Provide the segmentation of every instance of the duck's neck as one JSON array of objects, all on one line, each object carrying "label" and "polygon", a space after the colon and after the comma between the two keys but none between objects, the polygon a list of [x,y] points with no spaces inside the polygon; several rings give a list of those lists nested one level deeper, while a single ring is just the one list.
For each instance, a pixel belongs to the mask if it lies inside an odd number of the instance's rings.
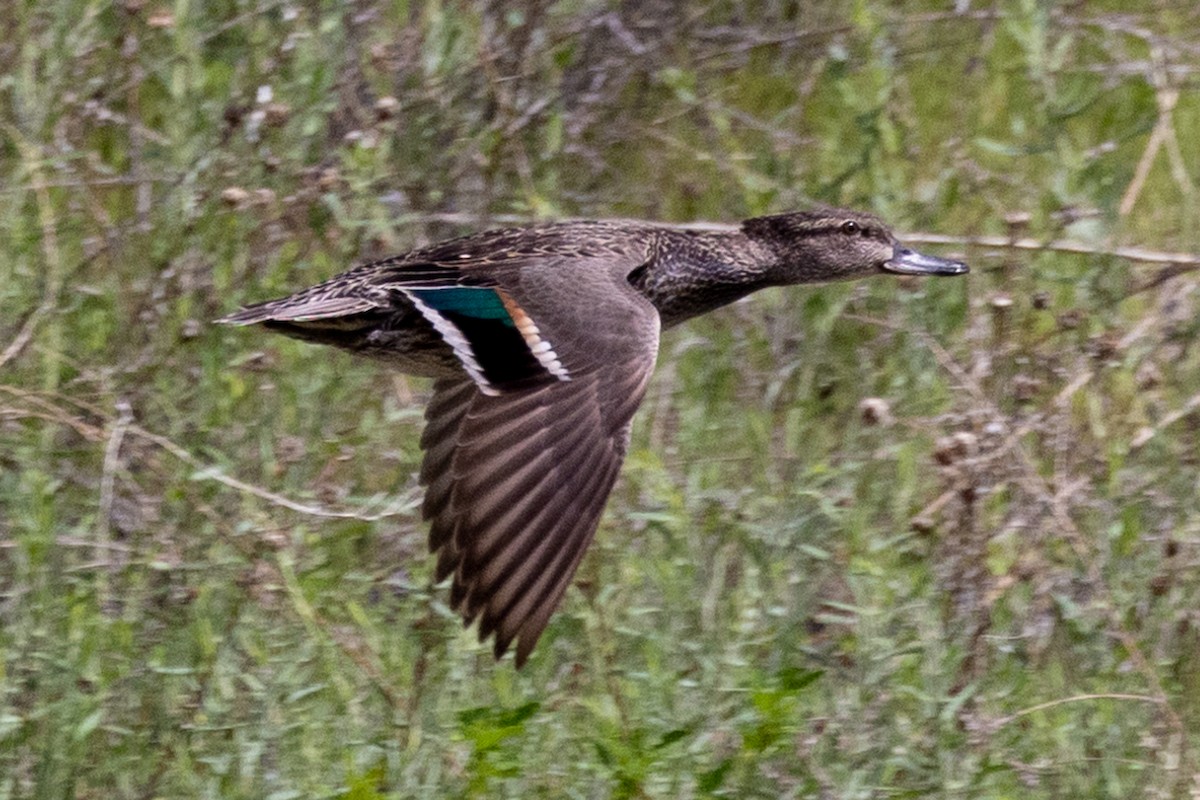
[{"label": "duck's neck", "polygon": [[696,232],[662,231],[657,254],[644,270],[630,278],[633,285],[656,306],[664,329],[737,300],[771,283],[768,277],[776,258],[767,247],[746,237],[742,232]]}]

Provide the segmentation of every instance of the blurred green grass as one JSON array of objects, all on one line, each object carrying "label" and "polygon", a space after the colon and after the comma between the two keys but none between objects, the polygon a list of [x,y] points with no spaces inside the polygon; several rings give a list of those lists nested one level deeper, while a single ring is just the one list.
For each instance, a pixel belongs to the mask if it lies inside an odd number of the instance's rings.
[{"label": "blurred green grass", "polygon": [[[957,13],[936,2],[632,4],[562,3],[175,3],[16,2],[0,62],[0,797],[1016,797],[1190,797],[1198,770],[1197,426],[1200,368],[1195,277],[1105,254],[1117,246],[1199,253],[1200,17],[1191,3],[1001,3]],[[726,221],[812,202],[872,207],[907,232],[1024,236],[1088,244],[1096,255],[966,246],[970,279],[773,290],[669,333],[624,472],[590,555],[528,667],[518,674],[461,630],[432,579],[415,504],[423,382],[294,342],[208,324],[239,304],[287,293],[367,258],[502,221],[573,215]],[[860,403],[880,397],[893,420],[873,425]],[[1138,177],[1157,124],[1170,131]]]}]

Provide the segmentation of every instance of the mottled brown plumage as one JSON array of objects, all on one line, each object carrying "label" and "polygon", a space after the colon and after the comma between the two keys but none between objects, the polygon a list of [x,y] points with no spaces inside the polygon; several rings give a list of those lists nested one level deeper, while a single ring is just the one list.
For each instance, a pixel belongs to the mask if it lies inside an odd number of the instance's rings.
[{"label": "mottled brown plumage", "polygon": [[768,286],[849,279],[881,272],[952,275],[967,272],[965,265],[903,249],[878,217],[853,210],[823,209],[747,220],[737,231],[684,230],[620,221],[583,221],[483,232],[360,266],[292,296],[246,308],[220,321],[235,324],[258,324],[293,337],[336,346],[436,380],[421,444],[425,454],[419,479],[427,489],[422,513],[430,522],[430,548],[437,556],[437,579],[453,576],[449,599],[468,624],[478,618],[481,639],[494,635],[497,658],[515,641],[517,666],[525,661],[566,589],[594,533],[626,452],[631,419],[643,396],[656,360],[659,330]]}]

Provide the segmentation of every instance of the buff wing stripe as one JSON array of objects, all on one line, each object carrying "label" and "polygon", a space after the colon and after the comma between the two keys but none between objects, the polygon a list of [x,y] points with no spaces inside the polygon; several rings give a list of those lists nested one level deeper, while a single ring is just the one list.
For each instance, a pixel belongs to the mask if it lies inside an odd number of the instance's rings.
[{"label": "buff wing stripe", "polygon": [[570,380],[570,375],[529,314],[508,294],[499,288],[454,286],[443,288],[403,288],[399,289],[451,347],[470,377],[484,394],[491,395],[546,383],[552,380]]}]

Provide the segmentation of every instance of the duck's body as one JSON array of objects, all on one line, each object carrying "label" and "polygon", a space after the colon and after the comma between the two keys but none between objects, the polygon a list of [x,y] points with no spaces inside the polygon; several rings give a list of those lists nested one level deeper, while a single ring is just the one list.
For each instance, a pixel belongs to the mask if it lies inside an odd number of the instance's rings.
[{"label": "duck's body", "polygon": [[[463,373],[463,364],[406,290],[422,295],[424,288],[444,295],[447,282],[474,292],[473,283],[488,284],[533,263],[536,269],[551,269],[550,264],[568,262],[645,267],[631,282],[618,275],[618,282],[631,283],[656,309],[663,328],[742,297],[755,289],[753,265],[770,257],[739,231],[685,230],[616,221],[570,221],[533,227],[492,230],[448,241],[354,268],[325,282],[282,299],[248,308],[221,321],[235,323],[261,322],[270,329],[305,340],[337,346],[360,355],[380,359],[405,372],[430,377],[451,377]],[[498,316],[487,328],[507,325]],[[466,306],[473,305],[469,296],[459,296]],[[551,280],[551,295],[562,290]]]},{"label": "duck's body", "polygon": [[582,221],[491,231],[438,244],[359,267],[289,297],[244,309],[222,321],[240,324],[259,323],[290,336],[336,346],[383,361],[403,371],[437,378],[421,443],[426,453],[420,477],[427,490],[423,512],[431,522],[430,547],[438,556],[438,579],[454,574],[450,600],[468,622],[480,617],[480,637],[495,633],[497,657],[516,639],[518,666],[527,657],[566,588],[594,532],[627,447],[629,425],[656,361],[659,330],[726,304],[766,286],[847,279],[883,271],[960,275],[966,265],[904,250],[879,218],[859,212],[826,209],[751,219],[733,231],[684,230],[618,221]]}]

